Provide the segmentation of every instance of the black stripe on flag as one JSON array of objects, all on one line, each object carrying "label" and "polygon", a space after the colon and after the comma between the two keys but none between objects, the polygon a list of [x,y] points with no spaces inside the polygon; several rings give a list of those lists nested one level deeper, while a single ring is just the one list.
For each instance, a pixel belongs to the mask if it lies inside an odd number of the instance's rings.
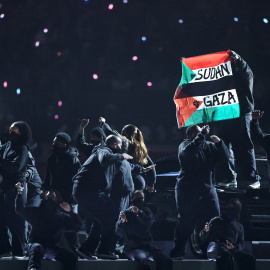
[{"label": "black stripe on flag", "polygon": [[227,76],[218,80],[201,82],[185,84],[181,85],[181,90],[186,94],[193,97],[196,96],[203,96],[212,95],[216,93],[232,89],[235,89],[234,81],[233,76]]}]

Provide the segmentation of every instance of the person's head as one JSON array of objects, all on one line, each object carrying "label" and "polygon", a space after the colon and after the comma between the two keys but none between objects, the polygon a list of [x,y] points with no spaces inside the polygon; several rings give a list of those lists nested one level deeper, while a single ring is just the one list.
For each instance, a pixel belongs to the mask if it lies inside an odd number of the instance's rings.
[{"label": "person's head", "polygon": [[142,207],[145,197],[145,196],[143,192],[144,191],[139,190],[135,190],[137,191],[134,191],[132,195],[131,200],[132,205],[133,205],[139,208]]},{"label": "person's head", "polygon": [[122,147],[122,141],[120,137],[115,135],[109,135],[106,139],[105,143],[108,148],[112,149],[114,153],[120,152]]},{"label": "person's head", "polygon": [[13,123],[12,123],[9,129],[9,139],[12,143],[29,144],[31,140],[32,136],[32,134],[31,130],[29,126],[26,122],[22,121],[18,121]]},{"label": "person's head", "polygon": [[67,133],[61,132],[56,134],[52,144],[53,149],[58,150],[58,149],[64,151],[68,148],[71,142],[71,138],[70,137]]},{"label": "person's head", "polygon": [[122,130],[121,135],[125,137],[132,142],[136,140],[138,142],[143,141],[143,137],[141,132],[135,125],[129,124],[127,125],[125,125]]},{"label": "person's head", "polygon": [[106,135],[103,130],[99,127],[96,127],[92,129],[91,132],[90,136],[91,140],[94,145],[97,145],[103,141],[105,141],[106,137]]},{"label": "person's head", "polygon": [[125,126],[124,126],[122,130],[121,135],[128,139],[130,142],[130,148],[132,151],[130,152],[133,152],[132,155],[135,161],[140,163],[144,165],[147,164],[147,157],[148,153],[147,149],[145,145],[143,136],[141,132],[135,125],[129,124]]},{"label": "person's head", "polygon": [[191,140],[195,138],[200,131],[201,133],[201,128],[197,125],[192,125],[188,127],[187,126],[186,133],[187,138]]},{"label": "person's head", "polygon": [[237,198],[233,198],[235,199],[231,199],[225,203],[226,204],[222,207],[221,212],[222,216],[223,216],[230,219],[239,221],[240,219],[240,214],[242,206],[242,205],[239,199]]}]

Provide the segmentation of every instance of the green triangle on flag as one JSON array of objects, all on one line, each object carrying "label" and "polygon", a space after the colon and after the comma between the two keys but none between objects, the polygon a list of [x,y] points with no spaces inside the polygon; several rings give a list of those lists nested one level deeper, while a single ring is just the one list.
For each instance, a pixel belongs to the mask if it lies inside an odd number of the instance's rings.
[{"label": "green triangle on flag", "polygon": [[182,60],[182,75],[181,79],[180,86],[184,84],[187,84],[197,76]]}]

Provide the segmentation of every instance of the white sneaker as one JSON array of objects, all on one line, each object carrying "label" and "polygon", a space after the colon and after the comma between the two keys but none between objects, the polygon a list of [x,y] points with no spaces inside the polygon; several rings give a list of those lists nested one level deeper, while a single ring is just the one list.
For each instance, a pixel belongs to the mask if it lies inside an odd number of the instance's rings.
[{"label": "white sneaker", "polygon": [[254,189],[260,189],[260,181],[257,181],[253,183],[248,186],[249,188]]}]

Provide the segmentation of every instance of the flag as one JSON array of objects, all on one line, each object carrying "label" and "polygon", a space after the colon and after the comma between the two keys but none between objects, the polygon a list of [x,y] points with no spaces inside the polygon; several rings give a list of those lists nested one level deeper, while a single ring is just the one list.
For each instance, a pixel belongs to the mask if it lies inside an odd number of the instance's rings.
[{"label": "flag", "polygon": [[182,59],[182,75],[180,83],[176,90],[174,97],[174,101],[176,105],[176,113],[179,128],[196,124],[235,118],[239,117],[240,113],[239,101],[234,83],[229,51],[226,52],[222,52]]}]

